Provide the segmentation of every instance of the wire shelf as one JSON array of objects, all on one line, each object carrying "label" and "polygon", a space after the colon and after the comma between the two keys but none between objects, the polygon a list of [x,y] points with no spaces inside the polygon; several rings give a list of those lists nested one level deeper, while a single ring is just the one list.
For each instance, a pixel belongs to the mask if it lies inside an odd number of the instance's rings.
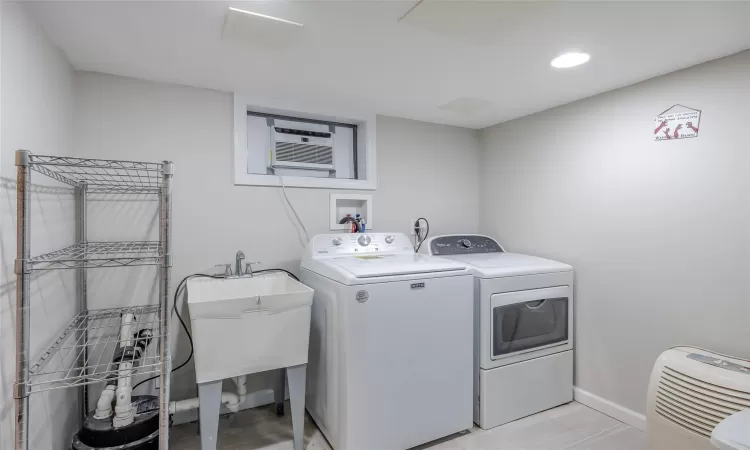
[{"label": "wire shelf", "polygon": [[[26,383],[30,393],[84,385],[136,375],[154,375],[160,372],[161,359],[158,354],[158,344],[163,328],[160,318],[160,307],[156,305],[86,311],[78,314],[68,325],[50,347],[29,370],[29,377]],[[122,346],[134,346],[139,342],[146,345],[145,350],[138,359],[135,352],[122,358],[119,363],[111,362],[115,351]],[[120,336],[121,318],[124,314],[134,314],[130,328],[131,332],[123,340]],[[133,364],[129,374],[120,374],[119,369],[122,362]],[[151,329],[151,338],[134,338],[135,333]]]},{"label": "wire shelf", "polygon": [[[15,156],[16,184],[7,188],[16,190],[16,256],[14,268],[18,298],[15,307],[17,320],[15,335],[14,436],[15,449],[28,450],[32,446],[30,428],[32,406],[29,394],[63,388],[81,388],[80,414],[84,419],[89,416],[91,385],[150,377],[169,373],[164,367],[170,360],[168,298],[171,273],[172,192],[174,164],[168,161],[144,162],[38,155],[26,150],[17,150]],[[127,196],[127,201],[158,198],[159,216],[159,241],[89,242],[87,230],[87,210],[88,194],[144,194]],[[50,269],[78,269],[76,279],[76,304],[82,311],[74,317],[43,351],[37,361],[30,360],[31,337],[34,321],[30,318],[34,272]],[[29,254],[33,240],[31,227],[32,193],[37,189],[49,189],[32,183],[36,178],[31,172],[37,172],[75,189],[75,228],[78,244],[37,256]],[[97,310],[88,310],[87,269],[99,267],[128,267],[133,266],[158,266],[159,284],[158,304]],[[159,449],[169,448],[169,424],[170,376],[163,376],[158,381],[159,411]],[[110,199],[110,195],[93,195],[98,201]],[[56,185],[52,189],[69,190]]]},{"label": "wire shelf", "polygon": [[30,270],[71,269],[78,268],[117,267],[152,265],[159,265],[162,259],[160,241],[137,241],[135,242],[94,242],[80,243],[58,250],[31,258],[29,262]]},{"label": "wire shelf", "polygon": [[87,191],[94,193],[159,193],[162,183],[162,173],[163,163],[156,163],[110,160],[90,159],[29,154],[29,165],[31,169],[57,180],[75,187],[80,187],[83,182],[87,183]]}]

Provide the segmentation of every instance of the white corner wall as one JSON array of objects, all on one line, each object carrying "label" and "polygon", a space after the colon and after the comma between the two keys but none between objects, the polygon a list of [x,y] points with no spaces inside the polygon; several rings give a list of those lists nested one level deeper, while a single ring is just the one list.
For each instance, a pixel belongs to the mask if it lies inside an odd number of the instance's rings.
[{"label": "white corner wall", "polygon": [[[576,385],[584,391],[634,411],[644,413],[648,380],[656,356],[673,345],[690,344],[742,357],[750,357],[750,285],[746,281],[750,272],[750,163],[747,106],[750,102],[750,50],[731,56],[486,129],[482,133],[480,231],[497,237],[509,251],[538,255],[570,263],[576,268],[576,353]],[[703,111],[699,138],[686,140],[653,142],[653,117],[677,102]]]},{"label": "white corner wall", "polygon": [[[16,169],[14,163],[14,152],[21,148],[44,154],[67,154],[71,152],[73,89],[73,71],[65,56],[48,39],[43,29],[26,14],[23,6],[12,2],[2,2],[2,61],[0,167],[0,449],[13,449],[14,410],[13,387],[15,379],[15,285],[14,264],[16,248]],[[38,175],[32,175],[32,251],[36,254],[73,244],[74,240],[74,200],[71,190],[56,187],[55,182]],[[31,357],[38,357],[41,350],[75,313],[75,281],[73,272],[43,272],[31,280],[31,312],[32,318]],[[31,395],[31,413],[29,448],[43,450],[65,448],[79,423],[76,390],[63,390]]]},{"label": "white corner wall", "polygon": [[[175,164],[173,215],[173,244],[174,260],[172,290],[185,275],[210,270],[214,264],[233,263],[235,252],[242,248],[249,261],[262,261],[255,269],[282,268],[297,272],[304,241],[278,187],[233,186],[233,103],[231,94],[94,73],[76,73],[74,147],[79,156],[139,160],[172,160]],[[479,147],[476,131],[380,116],[377,120],[378,162],[378,189],[372,192],[376,231],[408,231],[408,219],[421,216],[429,218],[433,234],[478,231],[478,161]],[[147,237],[156,222],[155,204],[128,202],[98,202],[90,206],[91,233],[108,240],[118,236]],[[141,278],[128,271],[102,271],[91,282],[90,300],[95,306],[124,292],[129,302],[144,304],[154,292],[153,272],[143,271]],[[329,194],[341,190],[287,188],[288,195],[311,236],[329,231]],[[182,399],[196,395],[193,363],[173,376],[172,399]],[[246,407],[272,401],[269,389],[273,382],[273,373],[251,377],[248,390],[262,390],[247,401]],[[184,361],[188,354],[187,338],[175,318],[172,329],[174,366]],[[145,224],[150,230],[134,227],[135,223]]]}]

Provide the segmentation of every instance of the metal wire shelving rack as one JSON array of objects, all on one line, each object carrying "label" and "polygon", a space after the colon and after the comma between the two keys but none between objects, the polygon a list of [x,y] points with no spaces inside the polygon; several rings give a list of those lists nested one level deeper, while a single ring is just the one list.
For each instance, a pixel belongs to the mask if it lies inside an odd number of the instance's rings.
[{"label": "metal wire shelving rack", "polygon": [[[174,165],[168,161],[153,163],[37,155],[20,149],[16,154],[17,178],[17,253],[15,271],[17,283],[16,320],[15,445],[15,450],[29,450],[29,396],[34,393],[63,388],[80,387],[80,401],[84,418],[88,412],[88,385],[120,377],[117,364],[112,362],[112,356],[120,346],[134,346],[140,340],[147,340],[146,351],[133,364],[132,375],[159,375],[159,449],[168,449],[169,416],[168,412],[171,363],[169,344],[170,318],[168,303],[171,266],[171,187]],[[109,242],[87,242],[87,225],[86,202],[88,193],[129,194],[153,194],[159,197],[160,220],[158,241]],[[30,280],[34,271],[72,269],[77,271],[77,299],[79,312],[36,361],[30,361]],[[76,192],[76,244],[38,256],[31,256],[30,210],[32,170],[74,187]],[[159,275],[158,304],[97,310],[88,310],[87,288],[87,269],[94,267],[157,266]],[[130,325],[134,330],[153,330],[140,337],[120,337],[122,315],[132,318]]]}]

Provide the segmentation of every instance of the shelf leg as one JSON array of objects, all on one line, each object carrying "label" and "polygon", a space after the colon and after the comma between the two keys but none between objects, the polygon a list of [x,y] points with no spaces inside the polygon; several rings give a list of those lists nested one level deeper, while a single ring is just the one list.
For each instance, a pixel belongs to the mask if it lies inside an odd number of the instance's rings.
[{"label": "shelf leg", "polygon": [[16,417],[16,433],[15,450],[28,450],[28,432],[29,400],[28,395],[24,397],[15,399]]},{"label": "shelf leg", "polygon": [[159,450],[168,450],[169,440],[169,411],[171,366],[170,339],[170,324],[171,316],[169,306],[171,259],[171,227],[172,211],[171,196],[172,180],[174,165],[166,160],[162,165],[162,182],[159,201],[160,211],[160,227],[159,234],[161,246],[162,263],[160,269],[159,282],[160,311],[161,315],[159,348],[161,361],[160,381],[159,426]]},{"label": "shelf leg", "polygon": [[[87,183],[83,181],[77,189],[76,205],[77,211],[76,241],[79,243],[85,243],[87,239]],[[87,269],[83,267],[77,268],[77,295],[79,309],[79,313],[85,314],[88,309],[87,298]],[[84,384],[81,388],[79,394],[79,400],[83,422],[86,418],[89,410],[88,397],[88,385]],[[88,343],[88,319],[87,315],[82,326],[82,331],[77,332],[76,338],[78,342]],[[88,356],[88,348],[84,347],[79,357],[78,363],[82,371],[81,375],[88,375],[83,368],[87,366]],[[82,257],[86,258],[85,253]]]},{"label": "shelf leg", "polygon": [[17,257],[14,270],[16,275],[16,377],[14,393],[15,401],[15,450],[28,450],[29,426],[29,388],[28,384],[29,366],[30,331],[30,271],[28,267],[28,261],[30,253],[30,190],[31,186],[29,160],[29,151],[19,150],[16,154],[17,178]]}]

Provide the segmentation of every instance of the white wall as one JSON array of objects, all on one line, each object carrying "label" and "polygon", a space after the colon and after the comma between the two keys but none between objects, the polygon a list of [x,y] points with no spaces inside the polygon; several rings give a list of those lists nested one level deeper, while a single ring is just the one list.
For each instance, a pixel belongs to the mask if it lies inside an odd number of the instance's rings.
[{"label": "white wall", "polygon": [[[173,247],[174,261],[172,290],[185,275],[205,270],[216,264],[233,262],[236,250],[243,249],[249,261],[262,261],[264,265],[256,268],[282,267],[297,272],[302,246],[280,189],[271,187],[233,186],[232,98],[230,94],[93,73],[77,73],[74,146],[81,156],[143,160],[172,160],[175,164],[173,217],[174,221]],[[478,230],[478,144],[476,131],[386,117],[377,117],[378,189],[374,194],[375,231],[408,231],[408,219],[420,216],[428,217],[434,234]],[[93,215],[91,232],[111,239],[124,232],[132,237],[147,236],[148,232],[133,228],[134,221],[156,224],[155,205],[135,206],[134,202],[121,202],[114,206],[99,202],[88,210]],[[330,190],[287,188],[288,194],[311,236],[328,231]],[[112,291],[124,291],[130,301],[143,303],[143,298],[153,294],[153,284],[145,283],[137,289],[114,288],[113,280],[123,272],[106,271],[106,283],[94,281],[100,294],[90,296],[92,303],[111,296]],[[175,400],[195,395],[194,375],[191,363],[188,369],[175,374],[172,395]],[[175,365],[187,357],[187,340],[175,319],[173,333],[178,343]],[[253,388],[271,387],[269,378],[254,378]],[[267,393],[248,403],[270,400]]]},{"label": "white wall", "polygon": [[[544,256],[570,263],[577,269],[577,334],[576,383],[580,388],[638,412],[644,412],[648,379],[653,362],[660,352],[677,344],[689,344],[750,358],[750,285],[746,282],[750,269],[749,249],[750,181],[747,106],[750,102],[750,50],[746,52],[486,129],[481,136],[481,231],[497,236],[508,250]],[[676,102],[704,110],[698,139],[653,142],[653,117]]]},{"label": "white wall", "polygon": [[[14,422],[13,385],[15,378],[15,280],[13,268],[16,249],[16,201],[14,151],[21,148],[44,154],[67,154],[71,153],[73,71],[64,55],[50,43],[45,33],[25,12],[21,5],[4,1],[2,13],[2,78],[1,99],[2,135],[0,143],[0,285],[0,449],[12,449]],[[35,358],[71,317],[75,310],[75,282],[72,271],[43,272],[32,279],[31,312],[32,316],[31,353]],[[35,173],[32,177],[32,253],[39,254],[74,243],[74,204],[72,192],[68,189],[46,188],[40,185],[55,186],[55,182]],[[78,427],[77,404],[77,395],[74,389],[33,395],[30,400],[32,413],[29,449],[60,449]]]}]

